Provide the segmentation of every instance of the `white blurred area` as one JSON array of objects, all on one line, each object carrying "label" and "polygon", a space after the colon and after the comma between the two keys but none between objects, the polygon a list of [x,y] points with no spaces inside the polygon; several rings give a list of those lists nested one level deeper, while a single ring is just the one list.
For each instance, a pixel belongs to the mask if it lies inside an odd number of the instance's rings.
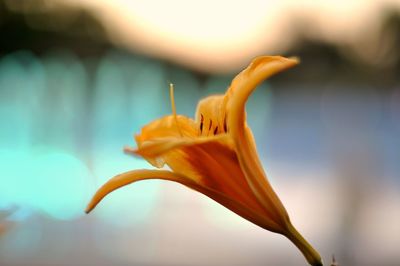
[{"label": "white blurred area", "polygon": [[[298,250],[284,237],[264,230],[241,218],[202,195],[177,184],[157,181],[142,182],[111,193],[89,216],[82,213],[88,200],[97,188],[112,176],[131,169],[152,167],[142,160],[124,155],[120,149],[126,144],[133,145],[132,135],[148,122],[169,112],[168,82],[174,81],[177,112],[192,116],[197,101],[208,94],[224,91],[237,71],[254,56],[262,54],[284,54],[297,44],[297,27],[304,28],[308,38],[338,45],[342,53],[350,52],[368,66],[384,63],[389,65],[394,53],[387,52],[388,47],[397,47],[394,39],[379,40],[380,19],[386,9],[400,10],[400,2],[395,0],[321,1],[302,0],[266,1],[195,1],[63,0],[43,1],[41,6],[29,7],[29,1],[6,0],[7,5],[15,10],[26,9],[28,13],[40,9],[55,10],[64,6],[77,6],[88,8],[101,22],[115,47],[96,57],[81,58],[62,49],[37,55],[28,51],[16,52],[0,58],[0,182],[0,210],[9,210],[0,215],[0,244],[0,266],[29,265],[171,265],[182,266],[219,265],[305,265],[305,261]],[[287,209],[294,225],[321,254],[327,266],[333,253],[340,265],[397,265],[399,261],[400,227],[400,81],[390,93],[381,92],[381,83],[357,85],[344,82],[337,75],[316,84],[264,83],[253,95],[247,107],[249,123],[253,128],[262,160],[270,180]],[[68,24],[72,17],[66,16],[64,20],[46,25],[56,31]],[[34,29],[44,22],[27,19],[27,23]],[[200,79],[192,69],[211,74]],[[289,73],[302,72],[302,64]],[[310,67],[317,74],[321,64]],[[317,59],[327,64],[331,63],[323,57]],[[122,52],[116,48],[123,48],[134,53]],[[302,58],[306,62],[313,62],[312,58]]]},{"label": "white blurred area", "polygon": [[[160,58],[164,58],[201,71],[226,73],[244,66],[249,59],[260,54],[282,54],[296,42],[296,27],[300,26],[306,28],[306,34],[313,39],[344,45],[357,51],[361,45],[360,56],[365,60],[371,60],[371,53],[378,53],[376,39],[379,33],[381,18],[385,11],[391,9],[400,9],[400,0],[299,0],[250,0],[244,1],[214,0],[172,0],[168,1],[150,0],[117,0],[113,1],[99,0],[56,0],[63,4],[83,6],[95,12],[104,25],[113,42],[119,46]],[[50,5],[56,1],[48,1]]]}]

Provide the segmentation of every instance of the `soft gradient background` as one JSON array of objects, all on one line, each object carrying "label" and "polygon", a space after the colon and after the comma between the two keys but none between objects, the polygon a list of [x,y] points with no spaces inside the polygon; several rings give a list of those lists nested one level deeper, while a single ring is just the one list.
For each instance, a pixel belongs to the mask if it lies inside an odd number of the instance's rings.
[{"label": "soft gradient background", "polygon": [[302,59],[301,65],[277,76],[260,86],[247,105],[248,119],[254,131],[263,163],[271,182],[287,208],[294,224],[322,255],[328,266],[333,253],[340,265],[400,265],[400,1],[359,0],[347,1],[275,1],[271,0],[217,1],[172,0],[168,1],[42,0],[0,0],[0,265],[175,265],[179,266],[222,265],[305,265],[305,259],[287,239],[257,227],[202,195],[176,184],[154,181],[138,183],[112,193],[88,216],[82,211],[97,188],[114,175],[132,169],[150,167],[145,161],[122,154],[122,147],[127,144],[134,145],[132,135],[148,122],[170,112],[168,84],[174,82],[177,112],[193,117],[197,101],[206,95],[223,92],[234,75],[249,63],[254,56],[265,54],[297,55]]}]

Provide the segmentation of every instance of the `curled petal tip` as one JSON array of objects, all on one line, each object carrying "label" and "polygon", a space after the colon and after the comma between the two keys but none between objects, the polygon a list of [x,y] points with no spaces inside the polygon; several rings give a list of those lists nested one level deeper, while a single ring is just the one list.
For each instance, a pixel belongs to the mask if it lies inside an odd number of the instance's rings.
[{"label": "curled petal tip", "polygon": [[91,201],[87,206],[85,210],[85,213],[88,214],[93,210],[95,206],[94,207]]},{"label": "curled petal tip", "polygon": [[127,146],[124,146],[123,151],[125,153],[134,153],[135,151],[135,149],[131,147]]},{"label": "curled petal tip", "polygon": [[139,154],[137,149],[127,146],[126,145],[123,149],[123,152],[126,154],[137,156],[140,156],[140,154]]},{"label": "curled petal tip", "polygon": [[292,57],[282,57],[278,58],[280,59],[279,61],[285,66],[282,70],[293,67],[299,64],[300,64],[301,61],[299,57],[295,56],[290,56]]},{"label": "curled petal tip", "polygon": [[289,59],[295,63],[295,64],[299,64],[301,62],[300,58],[296,56],[293,56],[288,58]]}]

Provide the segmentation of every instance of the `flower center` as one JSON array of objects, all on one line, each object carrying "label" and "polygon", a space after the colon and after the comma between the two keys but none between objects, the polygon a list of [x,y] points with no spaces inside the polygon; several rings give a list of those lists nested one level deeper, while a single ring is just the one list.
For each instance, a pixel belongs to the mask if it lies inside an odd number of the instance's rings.
[{"label": "flower center", "polygon": [[212,122],[214,121],[210,118],[207,118],[205,119],[203,114],[200,114],[200,121],[199,128],[200,134],[198,135],[204,136],[215,135],[228,132],[227,131],[226,116],[225,114],[223,121],[222,126],[217,123],[218,122]]},{"label": "flower center", "polygon": [[225,108],[223,108],[223,95],[213,95],[215,96],[210,96],[200,101],[197,107],[196,118],[196,123],[198,126],[198,132],[199,136],[208,136],[217,135],[222,133],[226,133],[228,129],[227,126],[227,120],[226,115]]}]

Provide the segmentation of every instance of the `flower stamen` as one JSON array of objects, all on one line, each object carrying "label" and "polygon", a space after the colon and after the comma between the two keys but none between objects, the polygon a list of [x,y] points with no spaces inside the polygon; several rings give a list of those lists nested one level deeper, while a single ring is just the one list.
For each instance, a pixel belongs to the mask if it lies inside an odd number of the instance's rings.
[{"label": "flower stamen", "polygon": [[203,114],[201,114],[200,129],[200,134],[202,134],[203,129],[203,125],[204,119]]},{"label": "flower stamen", "polygon": [[224,131],[226,134],[227,130],[227,123],[226,114],[224,117],[223,128],[224,126]]},{"label": "flower stamen", "polygon": [[218,132],[218,126],[214,129],[214,133],[213,133],[215,136]]}]

